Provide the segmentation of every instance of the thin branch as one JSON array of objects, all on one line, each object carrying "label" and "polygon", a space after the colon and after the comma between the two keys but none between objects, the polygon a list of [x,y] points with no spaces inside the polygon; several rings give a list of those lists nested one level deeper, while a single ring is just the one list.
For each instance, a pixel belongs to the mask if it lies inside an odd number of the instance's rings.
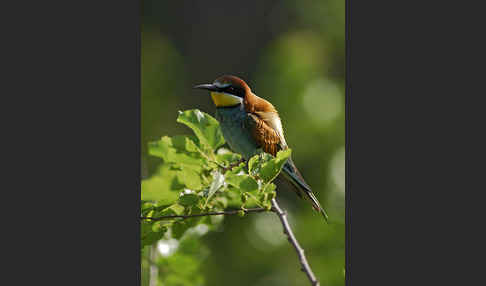
[{"label": "thin branch", "polygon": [[198,214],[182,215],[170,215],[158,217],[142,217],[139,219],[149,219],[155,221],[157,221],[167,219],[180,218],[185,219],[195,217],[209,216],[216,215],[232,215],[237,214],[241,211],[245,211],[245,214],[250,213],[254,213],[270,211],[268,209],[264,208],[250,208],[248,209],[243,209],[231,210],[215,212],[202,213]]},{"label": "thin branch", "polygon": [[275,198],[271,201],[273,206],[272,211],[278,215],[282,223],[284,230],[284,234],[286,234],[290,243],[292,244],[297,252],[301,265],[301,270],[306,273],[307,276],[313,286],[319,286],[320,284],[316,278],[309,264],[302,248],[299,244],[294,235],[290,227],[287,217],[287,213],[282,210],[278,204]]}]

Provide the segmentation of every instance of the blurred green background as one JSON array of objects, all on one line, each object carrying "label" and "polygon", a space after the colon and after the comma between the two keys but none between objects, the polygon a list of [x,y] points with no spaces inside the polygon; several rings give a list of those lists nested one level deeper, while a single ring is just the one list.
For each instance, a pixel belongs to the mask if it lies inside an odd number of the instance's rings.
[{"label": "blurred green background", "polygon": [[[286,134],[286,139],[293,151],[293,160],[329,214],[330,224],[326,225],[321,216],[314,212],[308,203],[298,198],[294,193],[278,192],[278,201],[289,213],[289,220],[321,285],[344,285],[345,252],[344,199],[344,177],[345,109],[344,89],[345,67],[345,2],[341,0],[315,1],[175,1],[143,0],[141,59],[142,107],[142,179],[151,176],[160,160],[147,155],[147,142],[159,139],[162,135],[190,134],[189,128],[175,122],[178,110],[198,109],[213,115],[215,110],[208,93],[191,89],[195,84],[209,83],[223,74],[232,74],[243,78],[257,95],[270,101],[279,111]],[[228,215],[218,230],[209,232],[197,239],[178,242],[169,241],[159,246],[161,262],[157,270],[161,277],[157,285],[309,285],[307,278],[300,270],[295,251],[285,238],[277,217],[272,213],[248,215],[243,218]],[[149,285],[150,268],[148,263],[142,262],[142,285]]]}]

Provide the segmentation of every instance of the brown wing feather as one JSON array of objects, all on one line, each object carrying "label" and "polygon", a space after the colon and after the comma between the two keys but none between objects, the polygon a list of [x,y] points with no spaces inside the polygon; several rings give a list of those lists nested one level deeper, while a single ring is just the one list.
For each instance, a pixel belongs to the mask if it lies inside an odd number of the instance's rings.
[{"label": "brown wing feather", "polygon": [[276,110],[272,104],[264,99],[257,96],[249,90],[246,94],[244,101],[245,109],[251,117],[254,122],[253,135],[254,138],[264,151],[275,156],[279,150],[287,148],[285,140],[283,137],[283,132],[278,114]]},{"label": "brown wing feather", "polygon": [[264,120],[260,118],[257,115],[249,113],[249,118],[253,123],[252,129],[252,133],[253,137],[259,146],[267,153],[272,154],[274,157],[278,151],[281,150],[280,143],[280,138],[277,132],[267,124]]}]

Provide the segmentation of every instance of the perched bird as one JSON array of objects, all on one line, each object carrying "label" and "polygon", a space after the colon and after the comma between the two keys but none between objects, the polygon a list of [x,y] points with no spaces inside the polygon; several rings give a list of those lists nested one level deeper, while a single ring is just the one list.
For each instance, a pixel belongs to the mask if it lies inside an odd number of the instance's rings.
[{"label": "perched bird", "polygon": [[[285,138],[280,118],[276,109],[271,103],[253,93],[248,85],[241,79],[235,76],[225,75],[218,78],[211,84],[203,84],[195,86],[193,88],[209,90],[213,101],[216,106],[216,118],[220,123],[222,133],[230,148],[241,155],[246,160],[263,151],[275,156],[279,150],[283,150],[288,148]],[[327,214],[321,206],[309,186],[305,181],[290,157],[282,168],[282,172],[277,179],[281,182],[289,182],[299,197],[306,198],[311,202],[314,209],[322,214],[327,222]]]}]

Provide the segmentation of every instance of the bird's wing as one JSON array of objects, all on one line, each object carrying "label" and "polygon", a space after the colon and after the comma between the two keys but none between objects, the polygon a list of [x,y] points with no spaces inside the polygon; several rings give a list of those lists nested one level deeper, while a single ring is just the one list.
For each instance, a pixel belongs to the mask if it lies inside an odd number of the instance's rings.
[{"label": "bird's wing", "polygon": [[278,131],[273,128],[262,118],[256,114],[251,113],[247,113],[247,119],[246,121],[253,138],[257,143],[263,150],[265,152],[276,156],[276,153],[280,150],[287,148],[286,145],[283,144],[284,140],[282,141]]},{"label": "bird's wing", "polygon": [[284,148],[288,147],[284,137],[284,134],[281,121],[279,116],[277,112],[273,112],[257,111],[255,113],[270,127],[276,132],[280,139],[281,144]]},{"label": "bird's wing", "polygon": [[[250,119],[254,121],[257,129],[254,136],[257,141],[263,143],[263,137],[267,138],[270,137],[275,138],[270,140],[272,144],[278,144],[283,149],[287,149],[287,144],[284,137],[284,134],[280,118],[276,109],[272,104],[264,99],[259,97],[252,93],[248,93],[244,100],[246,113],[253,115]],[[262,145],[266,146],[270,143],[262,144]]]}]

